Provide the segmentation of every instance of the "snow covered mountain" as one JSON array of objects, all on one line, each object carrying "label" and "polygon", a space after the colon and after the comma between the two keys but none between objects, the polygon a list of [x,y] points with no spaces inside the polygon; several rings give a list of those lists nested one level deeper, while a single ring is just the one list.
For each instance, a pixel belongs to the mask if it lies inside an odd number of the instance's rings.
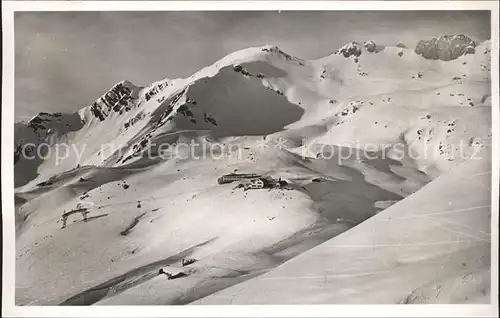
[{"label": "snow covered mountain", "polygon": [[[91,104],[72,114],[40,113],[28,122],[15,124],[15,166],[17,246],[16,297],[18,305],[95,304],[186,304],[270,270],[321,243],[342,238],[356,229],[363,236],[358,224],[376,220],[381,210],[388,213],[420,193],[419,189],[444,175],[458,173],[463,165],[488,163],[491,155],[490,42],[477,43],[462,35],[421,41],[414,50],[400,44],[382,46],[373,42],[349,43],[332,54],[317,60],[304,60],[290,55],[275,46],[255,47],[233,53],[187,78],[162,80],[141,88],[127,81],[118,83]],[[243,191],[231,185],[217,184],[217,177],[235,171],[253,173],[285,179],[290,187]],[[66,228],[61,229],[60,218],[83,201],[92,205],[85,223],[72,215]],[[157,272],[166,265],[181,266],[187,273],[186,277],[169,281]],[[489,215],[483,212],[466,221],[487,238]],[[177,264],[187,257],[197,261],[184,267]],[[406,296],[399,289],[394,299],[379,299],[390,302]],[[483,248],[481,253],[489,260],[489,249]],[[410,292],[421,287],[413,280]],[[453,302],[457,298],[451,296],[440,301]],[[459,185],[449,182],[448,191]],[[433,234],[444,229],[432,227]],[[327,302],[346,301],[341,297]],[[362,303],[364,295],[355,298]]]}]

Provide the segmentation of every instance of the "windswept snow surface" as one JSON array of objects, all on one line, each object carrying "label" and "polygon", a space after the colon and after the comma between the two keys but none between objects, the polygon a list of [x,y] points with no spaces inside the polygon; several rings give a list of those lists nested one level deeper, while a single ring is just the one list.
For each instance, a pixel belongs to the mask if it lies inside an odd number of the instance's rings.
[{"label": "windswept snow surface", "polygon": [[[449,61],[428,59],[405,47],[354,42],[319,60],[308,61],[290,55],[271,45],[238,51],[184,79],[165,79],[142,88],[124,80],[88,106],[73,114],[40,114],[28,122],[15,125],[16,237],[16,301],[18,305],[150,305],[201,303],[424,303],[489,302],[490,236],[489,166],[491,154],[490,45],[489,40]],[[243,191],[232,184],[217,184],[217,178],[233,171],[266,175],[288,181],[288,188]],[[70,214],[66,228],[61,229],[61,215],[80,205],[89,207],[86,223],[79,214]],[[158,272],[162,267],[185,271],[186,276],[171,280]],[[26,159],[43,145],[47,159]],[[183,258],[197,261],[182,267]],[[62,158],[54,156],[56,152],[68,154]],[[194,142],[204,147],[185,147]]]}]

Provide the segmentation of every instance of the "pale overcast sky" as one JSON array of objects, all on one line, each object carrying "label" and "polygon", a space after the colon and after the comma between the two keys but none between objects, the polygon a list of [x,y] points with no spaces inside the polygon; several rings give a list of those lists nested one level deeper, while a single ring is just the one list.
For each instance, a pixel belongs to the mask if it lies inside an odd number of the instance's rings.
[{"label": "pale overcast sky", "polygon": [[16,120],[28,119],[40,111],[53,112],[57,111],[70,112],[75,111],[89,104],[116,82],[126,79],[138,85],[147,85],[154,81],[165,78],[186,77],[233,51],[247,47],[275,44],[290,54],[309,59],[321,57],[331,53],[347,42],[370,40],[384,44],[389,44],[401,41],[409,46],[414,46],[418,40],[445,34],[464,34],[481,41],[490,38],[490,21],[489,12],[474,11],[424,12],[350,12],[346,11],[300,12],[225,11],[221,12],[17,12],[15,16],[15,66],[16,70],[15,91],[16,105],[15,114]]}]

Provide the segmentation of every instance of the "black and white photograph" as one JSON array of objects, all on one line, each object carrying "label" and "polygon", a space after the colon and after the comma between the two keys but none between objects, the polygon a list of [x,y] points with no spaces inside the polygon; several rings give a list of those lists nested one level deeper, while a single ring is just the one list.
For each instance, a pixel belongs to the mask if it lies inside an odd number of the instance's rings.
[{"label": "black and white photograph", "polygon": [[[493,317],[498,314],[498,220],[499,188],[498,2],[492,1],[420,1],[279,1],[275,2],[195,1],[181,2],[159,1],[3,1],[2,167],[3,287],[4,316],[18,317],[167,315],[173,309],[176,315],[281,315],[285,312],[264,309],[266,305],[303,305],[287,311],[290,316],[391,316],[391,307],[400,315],[429,315]],[[336,311],[335,305],[351,305],[352,311]],[[374,310],[374,305],[389,305],[386,311]],[[234,310],[218,314],[214,308],[227,308]]]}]

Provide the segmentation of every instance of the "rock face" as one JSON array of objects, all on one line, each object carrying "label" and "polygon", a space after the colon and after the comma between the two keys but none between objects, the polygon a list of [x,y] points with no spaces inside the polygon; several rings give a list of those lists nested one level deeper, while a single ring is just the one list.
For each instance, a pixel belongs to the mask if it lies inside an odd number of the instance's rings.
[{"label": "rock face", "polygon": [[361,43],[354,41],[345,45],[335,52],[335,54],[341,54],[346,58],[350,58],[351,56],[358,57],[362,54],[363,50],[365,50],[370,53],[376,53],[380,52],[384,50],[384,46],[378,45],[372,41],[367,41],[361,44]]},{"label": "rock face", "polygon": [[446,35],[428,40],[420,40],[415,49],[415,53],[420,55],[427,59],[448,61],[456,59],[461,56],[467,54],[474,54],[475,52],[476,43],[471,39],[464,35]]},{"label": "rock face", "polygon": [[364,46],[369,53],[377,53],[383,51],[384,47],[385,46],[378,45],[374,42],[372,41],[368,41],[364,43]]},{"label": "rock face", "polygon": [[141,87],[136,87],[131,83],[127,81],[123,81],[114,85],[114,86],[98,99],[92,103],[90,110],[93,115],[101,121],[104,121],[112,111],[117,112],[123,113],[124,111],[128,112],[132,106],[132,101],[138,97],[138,93],[141,89]]}]

